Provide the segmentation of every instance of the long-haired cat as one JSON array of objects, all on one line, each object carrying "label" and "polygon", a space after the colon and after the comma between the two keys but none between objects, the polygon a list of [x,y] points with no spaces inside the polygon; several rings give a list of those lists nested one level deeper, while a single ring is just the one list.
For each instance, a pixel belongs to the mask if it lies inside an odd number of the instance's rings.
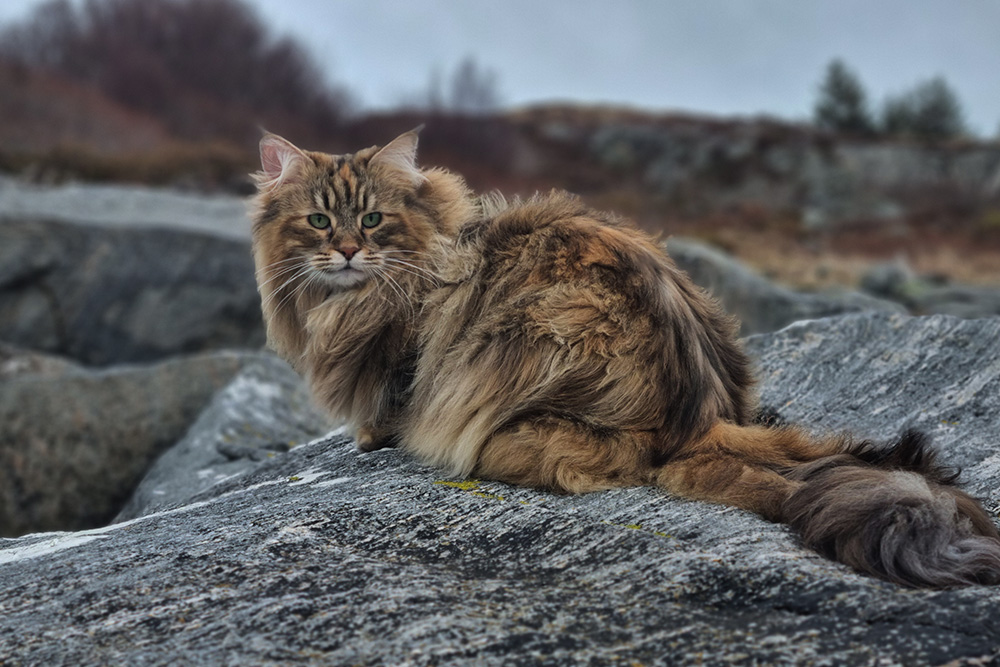
[{"label": "long-haired cat", "polygon": [[608,214],[595,212],[565,193],[512,203],[475,199],[457,174],[415,166],[417,135],[411,131],[385,145],[338,156],[303,151],[273,134],[263,137],[253,233],[254,255],[270,345],[306,377],[316,398],[331,414],[353,425],[360,448],[369,450],[393,444],[451,472],[572,493],[629,485],[655,485],[677,495],[732,505],[793,526],[810,547],[861,570],[902,584],[935,587],[1000,581],[1000,534],[980,504],[953,486],[954,476],[938,464],[920,433],[906,433],[894,446],[881,448],[840,438],[812,438],[795,428],[769,428],[752,424],[752,377],[732,322],[647,236]]}]

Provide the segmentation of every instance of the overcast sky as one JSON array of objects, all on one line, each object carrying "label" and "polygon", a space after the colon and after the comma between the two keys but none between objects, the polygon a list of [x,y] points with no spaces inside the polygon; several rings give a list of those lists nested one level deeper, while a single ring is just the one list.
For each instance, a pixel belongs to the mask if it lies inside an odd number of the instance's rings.
[{"label": "overcast sky", "polygon": [[[768,114],[791,119],[808,119],[824,67],[835,56],[844,59],[860,76],[876,106],[886,97],[931,77],[942,74],[959,94],[972,130],[994,137],[1000,126],[1000,0],[616,0],[250,0],[277,30],[299,36],[334,80],[348,86],[366,108],[385,108],[426,87],[432,69],[448,72],[468,54],[497,73],[504,102],[514,105],[553,100],[618,103],[656,110],[681,110],[726,115]],[[0,21],[23,17],[38,0],[0,0]]]}]

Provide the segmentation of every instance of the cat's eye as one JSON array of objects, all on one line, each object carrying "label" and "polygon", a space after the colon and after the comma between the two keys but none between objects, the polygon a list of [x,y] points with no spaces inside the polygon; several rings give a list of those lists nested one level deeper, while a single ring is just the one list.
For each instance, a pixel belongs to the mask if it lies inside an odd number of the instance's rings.
[{"label": "cat's eye", "polygon": [[323,214],[316,213],[308,215],[308,222],[314,227],[318,229],[327,229],[330,225],[330,218]]},{"label": "cat's eye", "polygon": [[366,228],[373,228],[380,224],[382,220],[382,214],[379,212],[374,212],[366,214],[362,217],[361,222],[362,226]]}]

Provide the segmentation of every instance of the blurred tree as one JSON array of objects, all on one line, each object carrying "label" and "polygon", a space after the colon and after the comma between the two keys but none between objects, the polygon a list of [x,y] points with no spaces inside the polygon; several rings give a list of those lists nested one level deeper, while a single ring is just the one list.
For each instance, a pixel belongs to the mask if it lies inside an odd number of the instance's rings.
[{"label": "blurred tree", "polygon": [[439,112],[445,108],[445,99],[442,73],[439,67],[434,67],[431,72],[426,95],[426,108],[433,112]]},{"label": "blurred tree", "polygon": [[471,114],[481,114],[493,112],[500,106],[500,98],[497,88],[497,75],[493,70],[483,69],[478,65],[473,57],[469,56],[461,61],[451,77],[450,109],[458,113]]},{"label": "blurred tree", "polygon": [[880,128],[882,133],[891,136],[905,136],[911,134],[914,123],[915,111],[913,102],[909,94],[905,94],[887,98],[882,108]]},{"label": "blurred tree", "polygon": [[498,78],[494,70],[483,68],[469,55],[459,63],[447,78],[447,84],[441,69],[436,67],[431,70],[427,86],[424,90],[403,96],[400,100],[400,105],[406,109],[450,115],[486,115],[497,111],[501,104],[501,97],[498,91]]},{"label": "blurred tree", "polygon": [[42,67],[96,87],[120,103],[160,118],[177,134],[191,138],[222,135],[237,139],[256,133],[255,122],[270,123],[282,118],[321,131],[338,125],[350,104],[346,92],[330,85],[304,49],[290,39],[273,37],[254,10],[244,0],[87,0],[81,4],[63,0],[51,0],[39,6],[25,22],[8,27],[0,37],[0,57],[31,67]]},{"label": "blurred tree", "polygon": [[873,134],[874,126],[868,106],[866,93],[859,79],[841,60],[837,59],[828,65],[824,79],[820,86],[819,97],[814,109],[814,122],[819,128],[866,135]]},{"label": "blurred tree", "polygon": [[938,141],[960,137],[967,132],[964,121],[962,108],[957,96],[942,77],[936,77],[916,86],[910,91],[898,96],[887,99],[883,108],[881,125],[884,133],[897,136],[907,136],[930,141]]}]

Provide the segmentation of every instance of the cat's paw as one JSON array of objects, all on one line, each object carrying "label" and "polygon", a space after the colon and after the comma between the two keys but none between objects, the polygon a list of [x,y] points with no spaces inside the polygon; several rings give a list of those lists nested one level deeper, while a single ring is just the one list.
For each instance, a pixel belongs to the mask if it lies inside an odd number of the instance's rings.
[{"label": "cat's paw", "polygon": [[387,431],[383,431],[375,427],[367,426],[363,426],[358,429],[356,437],[356,442],[359,450],[366,452],[370,452],[389,447],[395,447],[396,443],[394,435]]}]

